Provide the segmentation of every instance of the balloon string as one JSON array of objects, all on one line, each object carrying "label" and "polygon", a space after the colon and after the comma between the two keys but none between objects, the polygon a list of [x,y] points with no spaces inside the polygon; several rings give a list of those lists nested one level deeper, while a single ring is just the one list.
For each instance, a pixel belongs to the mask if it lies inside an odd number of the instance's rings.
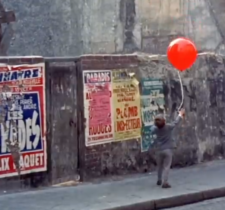
[{"label": "balloon string", "polygon": [[184,92],[183,85],[180,73],[181,72],[177,71],[178,73],[179,80],[180,82],[181,92],[182,98],[181,103],[178,109],[178,111],[180,111],[183,105],[184,99]]}]

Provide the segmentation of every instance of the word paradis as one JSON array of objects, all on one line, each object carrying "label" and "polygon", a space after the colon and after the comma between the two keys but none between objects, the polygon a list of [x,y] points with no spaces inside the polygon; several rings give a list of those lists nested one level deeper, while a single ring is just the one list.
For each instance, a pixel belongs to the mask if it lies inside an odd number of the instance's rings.
[{"label": "word paradis", "polygon": [[117,132],[132,130],[136,129],[141,128],[141,120],[138,114],[139,111],[137,106],[127,106],[123,108],[117,108],[116,111],[117,119],[121,119],[120,120],[116,122],[116,128]]}]

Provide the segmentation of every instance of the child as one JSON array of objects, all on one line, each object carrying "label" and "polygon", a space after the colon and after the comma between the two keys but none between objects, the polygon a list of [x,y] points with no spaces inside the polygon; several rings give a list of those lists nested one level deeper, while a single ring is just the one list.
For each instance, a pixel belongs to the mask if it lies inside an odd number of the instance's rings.
[{"label": "child", "polygon": [[[176,126],[181,120],[184,116],[185,115],[185,111],[186,110],[182,109],[174,122],[170,124],[167,124],[163,115],[161,114],[157,115],[154,120],[155,125],[151,127],[151,131],[153,135],[156,135],[156,138],[154,142],[154,146],[156,146],[157,154],[158,179],[157,184],[157,185],[161,186],[162,184],[162,188],[171,188],[171,186],[168,182],[168,177],[172,162],[174,145],[173,139],[172,137],[173,131]],[[164,173],[164,177],[162,177],[163,175],[163,171]]]}]

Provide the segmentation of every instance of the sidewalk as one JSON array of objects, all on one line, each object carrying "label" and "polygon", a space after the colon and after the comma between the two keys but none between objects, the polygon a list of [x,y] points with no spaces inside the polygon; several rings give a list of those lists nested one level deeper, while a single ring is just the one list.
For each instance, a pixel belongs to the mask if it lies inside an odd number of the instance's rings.
[{"label": "sidewalk", "polygon": [[[191,202],[205,199],[200,192],[217,188],[224,188],[219,191],[214,192],[205,194],[203,195],[212,197],[219,196],[225,196],[225,160],[221,161],[215,161],[189,168],[173,170],[170,175],[170,181],[173,186],[171,189],[162,189],[155,185],[156,179],[156,174],[141,175],[119,181],[113,181],[96,184],[85,184],[73,187],[56,188],[52,188],[44,190],[2,195],[0,197],[0,204],[1,210],[82,210],[103,210],[123,206],[132,205],[124,209],[133,210],[150,210],[155,208],[168,207],[171,205],[171,201],[181,201],[186,199],[186,202]],[[195,193],[194,196],[183,196],[191,193]],[[137,203],[143,203],[136,206],[131,206]]]}]

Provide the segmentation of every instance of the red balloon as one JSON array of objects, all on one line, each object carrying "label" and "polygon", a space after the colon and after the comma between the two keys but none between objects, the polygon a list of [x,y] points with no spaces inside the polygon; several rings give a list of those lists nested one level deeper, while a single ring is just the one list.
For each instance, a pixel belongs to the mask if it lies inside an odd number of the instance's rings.
[{"label": "red balloon", "polygon": [[184,71],[189,68],[193,65],[197,58],[197,50],[193,42],[190,40],[186,38],[179,38],[172,41],[169,46],[167,52],[168,59],[172,65],[176,68],[181,71]]}]

